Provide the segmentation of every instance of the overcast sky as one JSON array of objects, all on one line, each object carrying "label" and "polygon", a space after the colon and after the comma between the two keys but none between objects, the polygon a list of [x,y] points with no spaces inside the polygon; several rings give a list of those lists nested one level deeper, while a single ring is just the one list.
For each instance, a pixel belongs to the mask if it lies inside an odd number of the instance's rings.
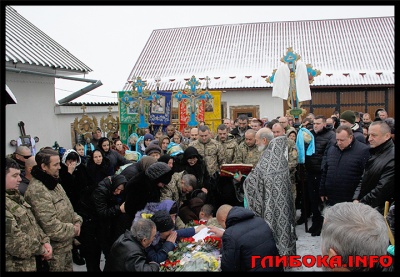
[{"label": "overcast sky", "polygon": [[[93,70],[85,77],[89,79],[101,80],[103,85],[88,93],[72,101],[75,102],[117,102],[117,95],[110,92],[122,90],[125,83],[152,31],[156,29],[196,26],[245,23],[308,20],[394,16],[394,6],[294,6],[185,6],[181,5],[171,6],[141,6],[133,5],[131,6],[11,6],[20,14],[66,49]],[[78,90],[86,87],[90,83],[56,79],[56,101],[61,99]],[[74,77],[84,77],[82,74]]]}]

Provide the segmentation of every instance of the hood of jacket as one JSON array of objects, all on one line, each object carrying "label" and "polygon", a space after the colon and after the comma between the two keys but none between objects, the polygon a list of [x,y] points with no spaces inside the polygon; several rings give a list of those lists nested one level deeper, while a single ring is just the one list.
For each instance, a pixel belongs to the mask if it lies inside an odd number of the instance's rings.
[{"label": "hood of jacket", "polygon": [[73,149],[69,149],[65,151],[62,158],[61,162],[65,165],[66,165],[66,161],[67,157],[70,153],[74,152],[76,153],[78,157],[78,161],[77,162],[76,167],[80,165],[81,161],[80,155]]}]

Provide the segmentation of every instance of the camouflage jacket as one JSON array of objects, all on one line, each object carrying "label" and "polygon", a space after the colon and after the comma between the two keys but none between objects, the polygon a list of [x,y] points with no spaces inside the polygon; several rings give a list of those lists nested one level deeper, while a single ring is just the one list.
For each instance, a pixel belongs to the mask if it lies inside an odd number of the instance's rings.
[{"label": "camouflage jacket", "polygon": [[42,244],[50,243],[50,239],[43,231],[38,224],[31,210],[31,207],[20,194],[18,190],[6,190],[5,206],[6,210],[5,217],[5,258],[6,262],[5,271],[20,271],[24,272],[31,271],[36,271],[36,261],[35,256],[44,254],[45,250]]},{"label": "camouflage jacket", "polygon": [[162,188],[161,187],[161,192],[160,201],[167,199],[170,199],[178,203],[180,207],[185,199],[186,201],[186,195],[182,195],[181,181],[185,171],[180,171],[182,172],[177,172],[173,174],[171,180],[167,185]]},{"label": "camouflage jacket", "polygon": [[207,220],[206,224],[204,225],[209,226],[215,226],[219,228],[223,228],[222,227],[218,222],[216,218],[217,217],[212,217],[211,219]]},{"label": "camouflage jacket", "polygon": [[255,144],[254,146],[250,147],[248,147],[244,140],[238,147],[238,151],[236,155],[236,157],[233,163],[253,164],[253,167],[257,164],[261,155],[261,153],[258,149],[257,145]]},{"label": "camouflage jacket", "polygon": [[[224,148],[225,152],[225,163],[230,164],[232,164],[235,159],[236,154],[238,151],[238,147],[237,140],[234,138],[228,138],[225,142],[221,142],[217,136],[216,140],[221,143],[221,144]],[[233,135],[228,134],[231,136]]]},{"label": "camouflage jacket", "polygon": [[225,151],[223,147],[219,142],[214,139],[210,139],[207,143],[203,143],[198,140],[192,142],[188,145],[195,147],[200,155],[202,156],[205,162],[210,176],[213,176],[215,172],[219,172],[221,165],[225,163]]},{"label": "camouflage jacket", "polygon": [[[77,223],[82,224],[82,217],[75,212],[69,199],[61,184],[57,183],[54,187],[50,184],[49,178],[55,179],[46,173],[38,173],[44,181],[44,183],[36,178],[35,177],[37,170],[35,165],[32,171],[33,177],[25,193],[25,199],[32,207],[33,212],[39,224],[43,230],[50,238],[51,244],[53,248],[53,252],[66,252],[72,250],[72,243],[75,236],[74,231],[74,224]],[[44,175],[48,175],[50,177],[42,177]]]},{"label": "camouflage jacket", "polygon": [[290,139],[288,139],[288,163],[289,169],[291,174],[294,174],[296,172],[296,168],[298,163],[298,154],[296,144],[297,143]]}]

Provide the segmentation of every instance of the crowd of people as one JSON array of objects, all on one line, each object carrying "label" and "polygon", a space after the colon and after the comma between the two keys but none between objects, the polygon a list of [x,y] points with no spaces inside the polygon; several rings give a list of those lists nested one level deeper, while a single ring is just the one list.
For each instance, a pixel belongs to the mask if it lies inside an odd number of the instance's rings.
[{"label": "crowd of people", "polygon": [[[280,116],[269,121],[267,117],[260,119],[241,114],[235,121],[225,117],[215,133],[204,123],[192,128],[186,127],[180,133],[174,125],[167,126],[165,134],[159,131],[153,135],[148,128],[135,144],[124,144],[117,132],[106,138],[98,127],[90,141],[76,144],[62,153],[51,147],[44,147],[33,156],[29,147],[23,145],[17,146],[15,152],[7,156],[5,173],[6,179],[6,271],[73,271],[73,263],[86,266],[88,272],[100,272],[101,254],[105,257],[104,271],[158,271],[181,237],[190,237],[207,226],[211,234],[222,239],[220,271],[285,271],[283,264],[266,266],[252,264],[252,256],[296,256],[296,239],[295,226],[303,224],[311,217],[312,225],[307,231],[313,236],[322,236],[322,255],[347,257],[361,255],[387,255],[390,244],[389,234],[395,230],[393,216],[386,218],[388,203],[394,215],[394,121],[384,109],[379,109],[374,117],[349,110],[327,117],[310,113],[301,122],[291,116]],[[221,166],[226,164],[249,164],[254,167],[247,175],[237,171],[228,176],[220,176]],[[344,267],[337,265],[329,270],[367,271],[372,267]],[[192,228],[194,220],[203,223],[196,228]],[[386,271],[384,267],[373,267],[376,271]],[[301,209],[301,217],[296,219],[296,211]],[[386,219],[392,229],[387,230]]]}]

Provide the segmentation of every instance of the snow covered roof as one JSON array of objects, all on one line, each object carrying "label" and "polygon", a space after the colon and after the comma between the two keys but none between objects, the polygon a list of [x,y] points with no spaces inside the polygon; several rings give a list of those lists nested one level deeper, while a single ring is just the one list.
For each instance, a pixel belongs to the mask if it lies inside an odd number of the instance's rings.
[{"label": "snow covered roof", "polygon": [[78,73],[87,73],[92,71],[90,68],[78,59],[67,50],[35,26],[22,16],[14,9],[10,6],[6,6],[5,27],[5,35],[6,45],[5,58],[6,62],[19,63],[39,66]]},{"label": "snow covered roof", "polygon": [[[231,89],[272,87],[272,84],[266,82],[266,77],[271,76],[274,69],[282,64],[281,59],[290,47],[300,56],[302,61],[321,71],[321,75],[315,78],[311,86],[337,86],[394,85],[394,16],[382,17],[324,20],[313,20],[202,26],[153,30],[129,76],[128,81],[134,77],[141,77],[147,84],[147,89],[156,90],[156,79],[160,77],[160,90],[172,90],[183,89],[187,81],[193,76],[200,80],[202,89],[206,87],[205,77],[210,77],[208,89]],[[131,85],[127,82],[123,90],[132,90]]]}]

